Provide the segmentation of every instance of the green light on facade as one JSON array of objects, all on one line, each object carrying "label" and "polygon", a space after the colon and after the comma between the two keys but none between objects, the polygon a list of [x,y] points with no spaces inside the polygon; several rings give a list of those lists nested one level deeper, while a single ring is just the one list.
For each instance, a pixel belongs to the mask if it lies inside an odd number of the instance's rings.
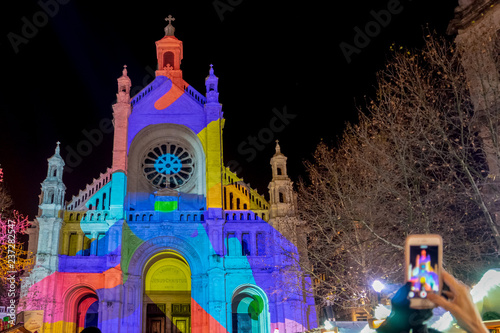
[{"label": "green light on facade", "polygon": [[177,202],[175,201],[156,201],[154,207],[155,211],[166,212],[171,212],[175,210],[177,210]]}]

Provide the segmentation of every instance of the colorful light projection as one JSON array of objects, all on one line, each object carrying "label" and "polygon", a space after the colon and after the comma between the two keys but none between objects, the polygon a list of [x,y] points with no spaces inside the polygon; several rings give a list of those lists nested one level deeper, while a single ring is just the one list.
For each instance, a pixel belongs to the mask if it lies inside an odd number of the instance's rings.
[{"label": "colorful light projection", "polygon": [[[224,121],[219,103],[203,103],[193,97],[193,88],[182,90],[166,77],[158,76],[144,91],[148,91],[142,98],[133,100],[134,110],[129,118],[128,135],[128,151],[130,156],[134,140],[140,135],[165,123],[178,126],[167,128],[175,133],[192,133],[191,139],[201,147],[193,153],[199,155],[201,163],[195,166],[204,170],[206,196],[178,191],[172,194],[178,184],[169,177],[182,169],[178,162],[189,158],[168,147],[159,151],[144,167],[159,178],[158,191],[153,194],[127,192],[127,176],[121,171],[114,172],[111,181],[94,193],[87,202],[87,207],[100,212],[87,211],[87,218],[79,217],[77,233],[86,235],[82,240],[63,240],[63,247],[71,248],[71,243],[82,249],[59,254],[59,270],[35,282],[21,304],[21,309],[45,309],[44,332],[71,332],[96,322],[103,331],[112,331],[125,326],[127,332],[141,332],[152,325],[165,331],[168,327],[191,327],[192,332],[234,332],[249,328],[260,332],[285,331],[302,331],[315,326],[314,302],[312,296],[303,294],[303,286],[311,290],[310,280],[302,281],[294,271],[298,268],[284,258],[282,250],[297,254],[297,249],[251,209],[239,210],[240,219],[217,219],[212,216],[222,216],[223,188],[231,185],[222,183],[221,166],[221,138]],[[173,310],[174,305],[182,307],[189,304],[189,313]],[[100,220],[88,218],[90,213],[102,214]],[[247,230],[252,239],[241,235],[240,230]]]},{"label": "colorful light projection", "polygon": [[409,272],[410,276],[409,280],[411,283],[411,289],[409,293],[409,297],[418,297],[425,298],[428,292],[439,292],[439,283],[437,271],[437,263],[434,264],[434,267],[431,266],[431,254],[427,253],[427,251],[424,247],[415,257],[414,262],[414,266],[410,262]]}]

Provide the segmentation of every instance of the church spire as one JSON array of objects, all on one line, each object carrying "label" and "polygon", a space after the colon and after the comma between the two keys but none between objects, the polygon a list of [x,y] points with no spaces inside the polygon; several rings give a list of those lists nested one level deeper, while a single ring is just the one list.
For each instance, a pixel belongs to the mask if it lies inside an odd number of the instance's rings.
[{"label": "church spire", "polygon": [[130,95],[131,81],[128,75],[127,69],[127,65],[124,65],[122,72],[122,76],[117,79],[118,87],[117,98],[117,102],[120,103],[129,103],[130,101]]},{"label": "church spire", "polygon": [[128,118],[132,111],[130,103],[130,95],[131,81],[128,75],[127,66],[123,65],[122,75],[117,80],[118,87],[117,98],[117,102],[112,106],[113,110],[114,138],[113,147],[112,168],[113,172],[120,170],[125,171],[127,168],[127,158],[126,154],[127,142],[127,138]]},{"label": "church spire", "polygon": [[164,20],[169,22],[167,26],[164,29],[166,37],[167,36],[174,36],[175,29],[171,23],[173,21],[175,21],[175,18],[174,18],[170,15]]},{"label": "church spire", "polygon": [[272,170],[272,179],[268,187],[270,195],[270,218],[289,216],[295,216],[296,198],[293,189],[293,183],[288,176],[286,165],[287,157],[282,152],[278,140],[276,140],[275,152],[270,162]]},{"label": "church spire", "polygon": [[205,80],[206,89],[206,93],[207,103],[218,103],[218,95],[219,97],[218,88],[218,78],[214,73],[213,65],[211,63],[209,73]]},{"label": "church spire", "polygon": [[276,151],[275,156],[279,155],[281,154],[282,156],[281,152],[281,149],[279,144],[279,140],[276,140],[276,144],[275,151]]},{"label": "church spire", "polygon": [[172,24],[175,19],[170,15],[164,19],[170,23],[164,28],[165,36],[156,42],[158,68],[156,72],[156,76],[165,76],[169,78],[179,87],[184,88],[184,82],[182,78],[182,70],[179,68],[183,57],[183,46],[182,41],[178,40],[174,35],[175,29]]},{"label": "church spire", "polygon": [[48,159],[48,169],[46,179],[41,184],[40,208],[39,215],[47,217],[58,217],[59,210],[63,209],[64,203],[64,197],[66,188],[62,180],[63,171],[65,163],[60,154],[60,142],[57,141],[54,155]]},{"label": "church spire", "polygon": [[60,154],[60,142],[57,142],[54,155],[47,159],[48,163],[48,169],[47,176],[41,184],[41,192],[38,216],[36,218],[36,223],[39,229],[38,246],[36,260],[36,264],[29,277],[34,281],[39,281],[49,275],[58,270],[58,263],[59,258],[58,253],[60,245],[61,228],[63,223],[62,215],[65,203],[64,199],[66,187],[62,181],[63,169],[65,164]]},{"label": "church spire", "polygon": [[288,178],[287,172],[286,169],[286,165],[287,157],[281,153],[281,149],[278,140],[276,140],[275,153],[271,160],[272,172],[273,180],[276,179],[280,179],[284,177]]}]

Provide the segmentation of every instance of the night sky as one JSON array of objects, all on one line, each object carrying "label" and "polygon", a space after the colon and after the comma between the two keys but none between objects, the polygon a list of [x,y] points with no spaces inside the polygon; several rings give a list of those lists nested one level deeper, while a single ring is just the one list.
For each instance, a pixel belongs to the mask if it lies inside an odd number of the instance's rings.
[{"label": "night sky", "polygon": [[[175,36],[184,42],[184,56],[181,67],[185,80],[201,93],[205,92],[204,80],[212,63],[219,79],[219,99],[222,104],[226,123],[224,130],[224,159],[239,171],[238,175],[267,197],[267,185],[271,177],[269,160],[274,153],[274,140],[279,139],[282,151],[288,158],[289,174],[294,182],[304,175],[303,160],[310,159],[321,138],[330,144],[341,134],[346,122],[356,120],[356,108],[374,93],[375,73],[382,68],[390,53],[390,44],[418,47],[422,44],[425,24],[444,35],[458,0],[347,1],[317,2],[242,0],[192,1],[138,1],[131,4],[113,0],[102,1],[60,0],[9,2],[4,9],[0,25],[1,71],[2,87],[0,91],[0,164],[4,170],[4,180],[12,193],[16,209],[32,218],[36,215],[40,185],[47,173],[47,160],[54,152],[56,142],[61,141],[61,154],[63,158],[83,140],[87,140],[84,133],[99,129],[99,123],[112,118],[112,104],[116,101],[117,79],[126,63],[134,92],[152,81],[156,64],[155,41],[164,37],[165,17],[174,16]],[[78,164],[64,174],[67,200],[111,165],[112,147],[112,133],[103,133],[103,137]],[[348,62],[339,45],[343,42],[355,46],[356,28],[363,30],[375,22],[374,14],[389,8],[396,12],[385,18],[385,22]],[[269,129],[277,114],[285,115],[285,125],[273,132]],[[250,136],[258,139],[257,145],[252,148]]]}]

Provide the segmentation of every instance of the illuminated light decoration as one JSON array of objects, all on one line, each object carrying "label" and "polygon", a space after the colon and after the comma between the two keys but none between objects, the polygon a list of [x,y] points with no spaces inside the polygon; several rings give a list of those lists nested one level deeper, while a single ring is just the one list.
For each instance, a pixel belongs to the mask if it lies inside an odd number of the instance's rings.
[{"label": "illuminated light decoration", "polygon": [[[9,244],[2,244],[0,247],[0,272],[3,279],[11,275],[9,272],[19,272],[24,270],[28,270],[30,267],[34,265],[34,261],[32,257],[32,253],[23,249],[23,244],[19,242],[10,247]],[[9,261],[8,258],[15,258],[15,260]]]},{"label": "illuminated light decoration", "polygon": [[155,204],[154,209],[155,211],[166,212],[172,212],[176,210],[177,210],[177,202],[175,201],[156,201]]},{"label": "illuminated light decoration", "polygon": [[[238,327],[250,327],[261,332],[303,331],[316,326],[315,308],[312,293],[304,294],[303,286],[311,291],[311,280],[301,278],[297,273],[299,269],[291,258],[280,266],[283,249],[298,254],[294,244],[286,239],[279,222],[281,207],[288,204],[272,199],[270,203],[222,164],[222,130],[225,124],[221,105],[218,100],[218,80],[211,65],[205,81],[206,91],[205,97],[183,80],[180,65],[182,58],[182,43],[174,36],[171,16],[164,37],[156,42],[158,63],[155,79],[135,96],[130,97],[131,82],[125,66],[118,80],[117,102],[112,106],[115,126],[112,166],[70,201],[65,212],[62,200],[50,205],[41,205],[44,215],[37,217],[42,228],[60,236],[47,245],[40,243],[35,268],[26,281],[21,308],[34,309],[41,307],[45,309],[44,332],[74,332],[94,322],[104,331],[143,332],[152,327],[161,332],[170,332],[175,328],[192,332],[236,332]],[[64,186],[60,173],[49,185],[62,193]],[[49,160],[49,167],[61,167],[63,160],[58,155]],[[283,157],[277,144],[276,156]],[[284,171],[280,179],[289,179]]]},{"label": "illuminated light decoration", "polygon": [[[25,270],[29,270],[34,264],[33,253],[23,248],[23,243],[16,238],[27,233],[27,230],[31,224],[27,217],[14,210],[12,218],[7,218],[0,213],[0,276],[3,280],[13,276],[13,272],[19,272]],[[0,295],[0,302],[4,296]]]},{"label": "illuminated light decoration", "polygon": [[377,280],[375,280],[372,284],[372,288],[378,293],[380,293],[385,287],[385,286],[381,281]]}]

